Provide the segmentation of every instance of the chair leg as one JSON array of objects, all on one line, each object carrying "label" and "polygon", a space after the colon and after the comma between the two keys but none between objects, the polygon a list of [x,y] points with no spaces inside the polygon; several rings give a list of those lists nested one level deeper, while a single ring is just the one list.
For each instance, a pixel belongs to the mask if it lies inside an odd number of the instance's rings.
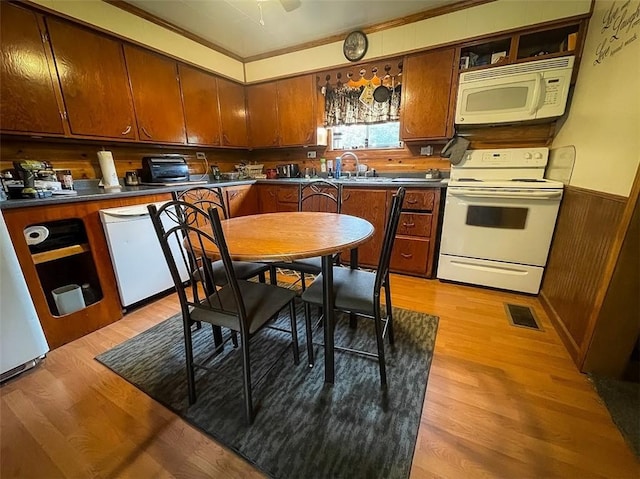
[{"label": "chair leg", "polygon": [[305,302],[304,306],[305,312],[305,321],[306,335],[307,345],[308,363],[309,367],[314,367],[314,356],[312,336],[311,311],[311,307],[310,303]]},{"label": "chair leg", "polygon": [[388,277],[384,285],[385,293],[385,305],[387,320],[387,332],[390,344],[393,345],[394,343],[393,320],[392,306],[391,299],[391,294]]},{"label": "chair leg", "polygon": [[290,321],[290,325],[292,334],[293,350],[294,356],[294,362],[297,366],[299,363],[299,350],[297,330],[297,324],[295,308],[294,299],[292,299],[289,304]]},{"label": "chair leg", "polygon": [[275,285],[277,285],[277,274],[276,269],[274,266],[270,266],[269,272],[270,276],[270,284]]},{"label": "chair leg", "polygon": [[386,367],[385,361],[383,332],[380,307],[378,302],[378,305],[374,306],[374,317],[376,338],[377,342],[378,354],[379,369],[380,373],[381,384],[383,388],[387,386]]},{"label": "chair leg", "polygon": [[251,425],[253,421],[252,393],[251,382],[249,343],[249,339],[245,337],[241,332],[241,338],[243,357],[243,381],[245,405],[245,416],[248,424]]},{"label": "chair leg", "polygon": [[303,293],[306,289],[305,273],[301,272],[301,285],[302,291]]},{"label": "chair leg", "polygon": [[189,403],[190,405],[195,404],[196,400],[195,375],[193,361],[193,355],[191,331],[190,324],[191,321],[188,317],[183,319],[183,329],[185,348],[186,367],[187,371],[188,393]]},{"label": "chair leg", "polygon": [[262,272],[258,274],[259,282],[261,283],[265,283],[266,281],[265,274],[266,273]]}]

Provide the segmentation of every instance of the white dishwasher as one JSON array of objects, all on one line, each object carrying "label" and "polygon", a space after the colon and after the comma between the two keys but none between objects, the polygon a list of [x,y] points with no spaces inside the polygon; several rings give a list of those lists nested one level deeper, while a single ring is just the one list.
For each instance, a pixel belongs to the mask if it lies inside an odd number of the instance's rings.
[{"label": "white dishwasher", "polygon": [[[173,281],[158,239],[151,221],[146,204],[121,207],[100,210],[100,216],[104,229],[118,287],[121,303],[124,308],[149,297],[174,287]],[[180,250],[184,247],[175,240],[171,243],[171,248],[174,254],[181,255]],[[180,261],[179,270],[183,282],[188,279],[188,272]],[[162,223],[169,228],[173,223],[165,213],[162,217]],[[165,202],[155,203],[157,209],[161,207]]]}]

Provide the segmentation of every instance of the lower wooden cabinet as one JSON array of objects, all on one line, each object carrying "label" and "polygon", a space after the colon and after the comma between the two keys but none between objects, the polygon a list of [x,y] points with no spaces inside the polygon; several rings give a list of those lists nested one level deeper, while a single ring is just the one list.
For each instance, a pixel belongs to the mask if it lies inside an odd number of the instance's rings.
[{"label": "lower wooden cabinet", "polygon": [[239,185],[236,186],[224,188],[228,209],[229,217],[233,218],[234,217],[251,215],[259,213],[259,202],[257,190],[251,185]]},{"label": "lower wooden cabinet", "polygon": [[[381,189],[355,188],[343,188],[343,198],[342,213],[362,218],[367,220],[373,224],[375,232],[372,238],[358,248],[358,253],[359,265],[367,267],[377,267],[384,237],[384,231],[386,219],[388,190]],[[345,252],[341,257],[348,261],[349,253]]]},{"label": "lower wooden cabinet", "polygon": [[297,211],[298,207],[298,185],[274,185],[260,184],[254,186],[257,190],[259,202],[259,213],[270,213],[286,211]]},{"label": "lower wooden cabinet", "polygon": [[[440,207],[440,188],[421,189],[407,188],[391,259],[390,266],[391,271],[426,277],[433,277],[434,268],[438,230],[438,222]],[[389,205],[393,192],[389,192]]]},{"label": "lower wooden cabinet", "polygon": [[[54,349],[122,318],[122,312],[114,273],[102,224],[98,214],[101,209],[170,200],[169,193],[139,197],[133,197],[53,205],[40,205],[31,207],[3,209],[3,215],[41,324],[50,347]],[[39,253],[30,250],[25,237],[25,228],[38,225],[59,225],[62,220],[72,220],[77,243]],[[96,301],[80,310],[67,314],[62,314],[57,310],[52,290],[72,283],[79,284],[88,283]]]}]

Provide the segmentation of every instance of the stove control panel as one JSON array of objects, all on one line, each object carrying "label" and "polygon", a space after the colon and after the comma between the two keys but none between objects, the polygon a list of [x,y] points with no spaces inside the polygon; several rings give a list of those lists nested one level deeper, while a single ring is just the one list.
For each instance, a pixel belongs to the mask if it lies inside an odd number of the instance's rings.
[{"label": "stove control panel", "polygon": [[451,166],[451,178],[458,180],[462,178],[489,179],[495,179],[508,180],[516,178],[521,179],[542,179],[548,161],[549,149],[545,147],[535,148],[491,149],[473,150],[468,150],[459,164]]}]

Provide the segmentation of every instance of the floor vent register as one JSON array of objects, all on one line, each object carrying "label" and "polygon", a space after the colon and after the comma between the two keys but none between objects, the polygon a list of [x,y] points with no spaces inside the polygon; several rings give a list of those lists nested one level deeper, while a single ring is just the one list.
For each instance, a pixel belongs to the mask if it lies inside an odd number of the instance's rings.
[{"label": "floor vent register", "polygon": [[542,330],[538,323],[532,310],[527,306],[517,305],[505,303],[505,308],[510,322],[515,326],[538,330]]}]

